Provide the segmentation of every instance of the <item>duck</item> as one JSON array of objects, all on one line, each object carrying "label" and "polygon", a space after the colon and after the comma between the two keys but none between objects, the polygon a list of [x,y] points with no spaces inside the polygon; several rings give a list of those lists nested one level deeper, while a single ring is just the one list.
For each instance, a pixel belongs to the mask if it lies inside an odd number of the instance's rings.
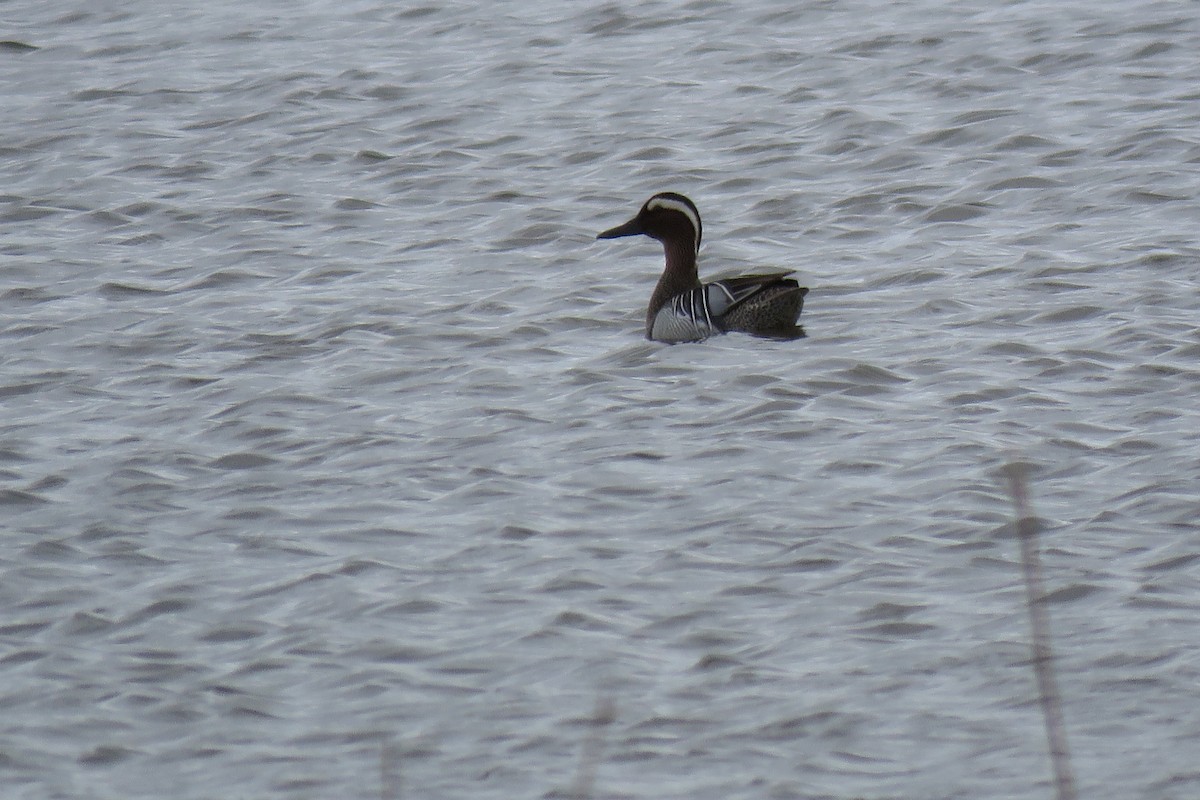
[{"label": "duck", "polygon": [[645,334],[647,339],[667,343],[697,342],[717,334],[736,331],[766,338],[793,339],[804,336],[804,330],[797,324],[808,289],[789,277],[794,271],[738,276],[702,283],[698,276],[697,258],[702,236],[702,222],[697,206],[687,196],[674,192],[660,192],[649,198],[634,217],[625,223],[599,233],[597,240],[644,235],[659,241],[664,247],[665,267],[651,297],[646,315]]}]

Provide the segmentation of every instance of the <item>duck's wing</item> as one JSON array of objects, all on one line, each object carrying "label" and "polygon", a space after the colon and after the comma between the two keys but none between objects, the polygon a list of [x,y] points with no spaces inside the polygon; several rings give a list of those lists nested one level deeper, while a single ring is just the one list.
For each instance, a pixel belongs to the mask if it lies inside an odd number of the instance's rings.
[{"label": "duck's wing", "polygon": [[808,291],[794,279],[787,277],[790,273],[776,273],[728,278],[705,285],[709,315],[713,324],[725,331],[738,331],[765,336],[800,336],[803,332],[795,326],[803,307],[803,300]]},{"label": "duck's wing", "polygon": [[786,284],[797,285],[796,281],[785,278],[791,273],[776,273],[733,277],[716,280],[704,285],[707,298],[709,311],[714,318],[720,318],[739,304],[745,302],[758,293],[774,285]]}]

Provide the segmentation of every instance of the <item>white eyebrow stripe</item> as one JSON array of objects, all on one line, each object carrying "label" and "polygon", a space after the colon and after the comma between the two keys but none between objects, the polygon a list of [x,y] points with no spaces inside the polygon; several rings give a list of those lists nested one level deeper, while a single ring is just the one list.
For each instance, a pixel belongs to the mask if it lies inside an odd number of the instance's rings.
[{"label": "white eyebrow stripe", "polygon": [[689,220],[693,228],[695,236],[695,248],[699,250],[700,222],[696,213],[686,204],[679,201],[667,198],[656,197],[651,200],[648,205],[649,210],[661,209],[677,211],[683,213]]}]

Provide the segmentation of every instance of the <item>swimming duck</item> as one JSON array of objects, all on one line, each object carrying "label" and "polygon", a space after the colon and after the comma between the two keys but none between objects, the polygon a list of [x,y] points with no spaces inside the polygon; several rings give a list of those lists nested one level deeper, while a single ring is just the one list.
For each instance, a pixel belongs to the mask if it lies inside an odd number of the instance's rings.
[{"label": "swimming duck", "polygon": [[597,240],[644,234],[662,243],[665,251],[665,268],[651,297],[646,318],[646,338],[671,343],[698,341],[715,334],[736,331],[772,338],[799,338],[804,332],[796,323],[808,291],[786,272],[735,277],[702,284],[698,278],[697,255],[701,240],[702,224],[697,207],[689,198],[675,192],[661,192],[649,198],[634,218],[623,224],[598,234]]}]

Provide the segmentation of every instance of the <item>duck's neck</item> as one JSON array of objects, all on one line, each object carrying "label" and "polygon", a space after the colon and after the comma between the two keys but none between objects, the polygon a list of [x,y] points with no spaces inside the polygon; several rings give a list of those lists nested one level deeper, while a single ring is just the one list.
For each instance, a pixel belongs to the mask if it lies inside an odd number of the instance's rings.
[{"label": "duck's neck", "polygon": [[651,298],[647,313],[646,331],[648,336],[652,329],[655,317],[661,308],[673,297],[700,286],[697,265],[697,255],[695,247],[691,242],[675,241],[663,241],[666,265]]}]

